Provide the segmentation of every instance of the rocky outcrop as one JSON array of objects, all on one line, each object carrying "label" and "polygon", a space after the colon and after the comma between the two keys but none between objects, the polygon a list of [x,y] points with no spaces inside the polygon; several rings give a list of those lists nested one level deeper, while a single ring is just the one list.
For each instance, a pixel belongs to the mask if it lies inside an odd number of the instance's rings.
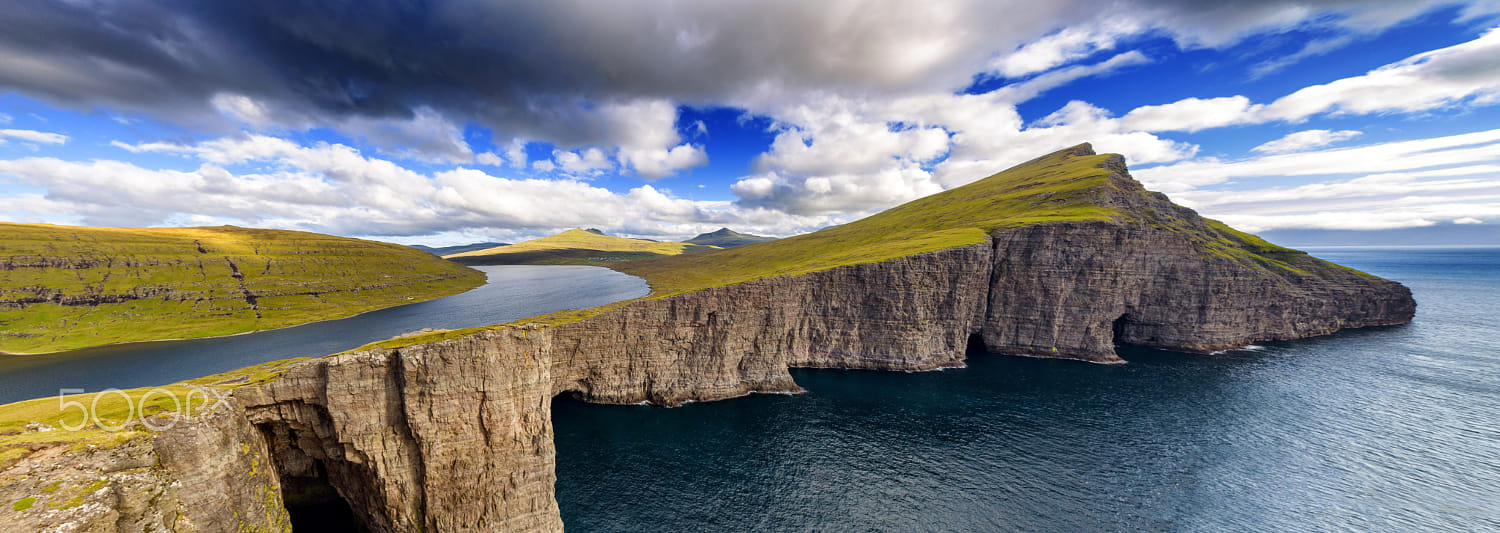
[{"label": "rocky outcrop", "polygon": [[548,336],[538,329],[518,328],[486,332],[443,343],[416,346],[396,351],[377,350],[318,359],[292,369],[272,383],[237,391],[235,396],[247,406],[246,418],[261,429],[285,485],[307,489],[327,486],[346,502],[362,522],[375,531],[527,531],[560,529],[560,520],[552,492],[554,455],[550,417],[551,389]]},{"label": "rocky outcrop", "polygon": [[982,243],[873,263],[713,288],[660,299],[640,300],[580,321],[550,327],[521,326],[487,330],[455,339],[333,356],[302,363],[267,383],[237,389],[229,420],[203,424],[203,440],[157,440],[161,480],[197,480],[234,442],[266,461],[278,480],[256,484],[250,474],[225,474],[251,488],[185,496],[161,489],[166,504],[188,516],[221,517],[195,507],[211,500],[241,516],[274,516],[253,494],[272,489],[287,502],[328,496],[346,502],[360,521],[377,531],[554,531],[562,528],[555,498],[550,400],[560,393],[595,402],[670,405],[762,393],[798,392],[788,368],[807,367],[920,370],[960,366],[969,347],[1014,354],[1117,363],[1116,343],[1207,353],[1260,340],[1304,337],[1351,327],[1409,322],[1416,307],[1406,287],[1236,234],[1140,188],[1115,159],[1112,176],[1097,201],[1130,214],[1119,219],[1051,223],[996,230]]},{"label": "rocky outcrop", "polygon": [[182,532],[253,531],[291,531],[291,525],[283,503],[278,474],[262,435],[233,400],[225,400],[195,418],[183,420],[158,433],[129,432],[138,436],[110,446],[53,446],[31,454],[0,472],[0,521],[6,531],[109,532],[176,531]]}]

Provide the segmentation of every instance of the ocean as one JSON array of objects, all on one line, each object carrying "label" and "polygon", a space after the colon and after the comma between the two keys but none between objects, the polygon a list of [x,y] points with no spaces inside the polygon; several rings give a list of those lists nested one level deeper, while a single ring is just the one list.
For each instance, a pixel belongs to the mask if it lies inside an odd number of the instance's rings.
[{"label": "ocean", "polygon": [[794,396],[764,395],[674,408],[589,405],[561,398],[554,401],[559,505],[567,529],[578,531],[1500,531],[1500,248],[1331,248],[1310,250],[1317,256],[1411,286],[1420,308],[1410,325],[1360,329],[1299,341],[1270,342],[1222,354],[1198,355],[1122,347],[1123,366],[971,353],[968,368],[922,373],[795,369],[793,376],[809,393]]}]

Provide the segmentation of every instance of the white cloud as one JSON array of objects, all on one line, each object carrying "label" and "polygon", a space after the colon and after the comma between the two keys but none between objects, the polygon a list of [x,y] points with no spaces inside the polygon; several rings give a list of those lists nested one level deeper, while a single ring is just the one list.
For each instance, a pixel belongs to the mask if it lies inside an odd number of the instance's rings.
[{"label": "white cloud", "polygon": [[527,142],[518,138],[512,140],[506,147],[506,156],[513,167],[523,169],[527,167],[528,163],[528,156],[526,150]]},{"label": "white cloud", "polygon": [[[44,188],[46,192],[3,216],[66,223],[137,226],[204,220],[351,235],[415,236],[458,231],[509,239],[540,236],[573,227],[600,227],[634,235],[679,238],[727,225],[762,234],[783,235],[807,231],[829,224],[834,218],[793,216],[719,201],[691,201],[645,184],[621,194],[574,179],[511,179],[464,167],[425,175],[384,159],[368,157],[351,147],[335,144],[300,146],[278,137],[248,135],[185,145],[158,143],[116,146],[136,152],[172,153],[203,161],[194,171],[155,170],[116,160],[70,161],[53,158],[30,158],[0,161],[0,174],[23,184]],[[609,161],[601,151],[586,148],[578,161]],[[244,164],[265,169],[257,172],[230,172],[225,166]]]},{"label": "white cloud", "polygon": [[1317,129],[1295,132],[1278,139],[1257,146],[1251,149],[1255,152],[1273,154],[1296,152],[1325,146],[1353,138],[1363,133],[1355,130],[1348,130],[1334,131]]},{"label": "white cloud", "polygon": [[474,161],[478,164],[498,167],[504,165],[505,163],[504,159],[494,152],[484,152],[482,153],[476,154]]},{"label": "white cloud", "polygon": [[1490,99],[1500,96],[1500,28],[1494,28],[1473,41],[1419,54],[1361,75],[1301,89],[1270,104],[1263,110],[1267,119],[1297,121],[1320,113],[1357,114],[1424,111],[1449,106],[1467,99]]},{"label": "white cloud", "polygon": [[603,151],[598,148],[589,148],[578,151],[570,151],[558,150],[554,151],[554,160],[558,169],[565,173],[577,175],[595,175],[605,170],[613,168],[613,164]]},{"label": "white cloud", "polygon": [[1468,225],[1483,224],[1483,221],[1477,218],[1471,217],[1460,217],[1462,218],[1457,218],[1452,221],[1455,224]]},{"label": "white cloud", "polygon": [[619,155],[620,162],[631,169],[640,177],[647,179],[663,178],[687,169],[707,165],[708,161],[707,152],[699,145],[681,144],[670,149],[637,149],[621,148]]},{"label": "white cloud", "polygon": [[1144,106],[1134,109],[1120,119],[1122,129],[1155,132],[1178,131],[1195,132],[1200,130],[1253,122],[1257,120],[1256,115],[1262,106],[1253,104],[1245,96],[1233,96],[1207,99],[1189,98],[1168,104]]},{"label": "white cloud", "polygon": [[[1193,161],[1135,171],[1136,175],[1149,187],[1168,191],[1174,200],[1234,226],[1252,232],[1286,228],[1379,229],[1428,225],[1447,220],[1492,218],[1500,214],[1500,129],[1461,135],[1291,154],[1268,155],[1241,161]],[[1260,179],[1275,184],[1297,179],[1302,185],[1255,187]]]},{"label": "white cloud", "polygon": [[16,129],[0,129],[0,141],[7,139],[14,139],[26,142],[45,144],[63,144],[70,140],[68,136],[56,133]]},{"label": "white cloud", "polygon": [[1451,136],[1301,153],[1271,155],[1238,161],[1221,161],[1212,159],[1189,161],[1137,170],[1134,174],[1150,188],[1171,193],[1190,190],[1227,181],[1263,177],[1349,175],[1374,174],[1490,162],[1500,158],[1500,129]]},{"label": "white cloud", "polygon": [[210,105],[220,113],[230,119],[258,129],[270,127],[276,123],[269,109],[263,104],[248,96],[231,93],[218,93],[210,98]]},{"label": "white cloud", "polygon": [[1092,25],[1067,27],[1052,34],[1030,42],[1011,53],[995,59],[991,65],[992,70],[1006,77],[1015,78],[1046,71],[1087,57],[1097,52],[1112,49],[1121,38],[1141,33],[1146,27],[1135,19],[1110,17]]},{"label": "white cloud", "polygon": [[1125,67],[1149,63],[1151,59],[1138,51],[1132,50],[1114,56],[1103,62],[1091,65],[1078,65],[1056,70],[1042,74],[1024,82],[1009,85],[996,90],[997,97],[1015,103],[1025,102],[1045,92],[1083,78],[1109,74]]},{"label": "white cloud", "polygon": [[0,113],[0,125],[8,124],[12,121],[12,117],[9,115],[4,113]]}]

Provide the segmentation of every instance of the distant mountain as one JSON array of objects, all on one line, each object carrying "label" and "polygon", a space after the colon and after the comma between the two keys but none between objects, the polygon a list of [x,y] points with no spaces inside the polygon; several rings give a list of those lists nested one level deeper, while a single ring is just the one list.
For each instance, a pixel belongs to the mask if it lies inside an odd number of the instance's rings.
[{"label": "distant mountain", "polygon": [[435,255],[441,256],[500,247],[509,245],[509,243],[489,242],[483,242],[474,244],[438,247],[431,247],[420,245],[411,245],[411,247],[431,253]]},{"label": "distant mountain", "polygon": [[725,248],[746,244],[776,240],[777,238],[738,233],[726,227],[713,232],[701,234],[684,242],[692,244],[714,246]]},{"label": "distant mountain", "polygon": [[462,263],[476,265],[539,264],[601,264],[715,249],[718,247],[678,242],[660,242],[648,240],[610,236],[597,229],[573,229],[558,234],[506,246],[447,254],[443,258]]}]

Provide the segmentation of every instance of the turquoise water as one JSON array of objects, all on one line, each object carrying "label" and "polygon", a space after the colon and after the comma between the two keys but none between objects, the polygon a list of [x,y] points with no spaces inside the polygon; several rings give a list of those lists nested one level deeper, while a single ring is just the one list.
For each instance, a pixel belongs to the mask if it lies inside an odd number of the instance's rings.
[{"label": "turquoise water", "polygon": [[161,385],[293,357],[315,357],[339,352],[423,328],[463,328],[495,324],[568,309],[582,309],[646,295],[649,290],[644,280],[603,268],[582,266],[477,266],[488,275],[487,284],[458,295],[366,313],[359,316],[243,335],[206,339],[136,343],[86,349],[42,356],[0,356],[0,404],[58,394],[63,387],[93,391]]},{"label": "turquoise water", "polygon": [[1453,531],[1500,530],[1500,258],[1500,248],[1440,249],[1314,249],[1321,257],[1403,282],[1413,289],[1420,306],[1410,325],[1358,330],[1209,356],[1126,348],[1120,352],[1130,363],[1116,366],[974,354],[967,369],[925,373],[801,370],[792,374],[809,392],[798,396],[763,395],[672,409],[589,405],[563,399],[554,400],[559,504],[569,531]]}]

